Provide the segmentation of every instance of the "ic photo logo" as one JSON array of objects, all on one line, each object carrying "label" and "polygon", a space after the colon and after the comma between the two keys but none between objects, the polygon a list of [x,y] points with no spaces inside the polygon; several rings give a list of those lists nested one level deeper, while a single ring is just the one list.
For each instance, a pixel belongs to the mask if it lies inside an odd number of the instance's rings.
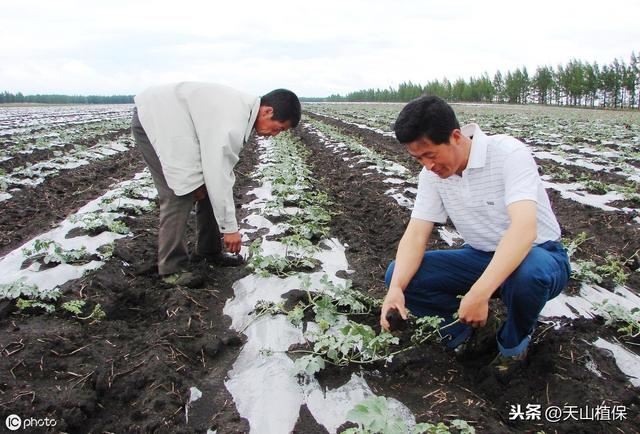
[{"label": "ic photo logo", "polygon": [[16,431],[20,429],[25,429],[35,427],[39,428],[44,427],[55,427],[57,423],[56,419],[44,418],[39,418],[37,419],[32,417],[24,419],[17,415],[12,414],[6,417],[5,424],[7,429],[11,431]]},{"label": "ic photo logo", "polygon": [[12,414],[8,416],[7,417],[5,421],[6,428],[10,430],[11,431],[16,431],[22,427],[22,420],[20,416],[13,414]]}]

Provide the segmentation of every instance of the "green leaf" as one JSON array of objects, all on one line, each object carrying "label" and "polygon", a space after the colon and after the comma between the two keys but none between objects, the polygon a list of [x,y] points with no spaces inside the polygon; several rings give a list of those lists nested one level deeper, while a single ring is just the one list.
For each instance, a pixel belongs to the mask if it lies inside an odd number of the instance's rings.
[{"label": "green leaf", "polygon": [[292,310],[288,312],[287,316],[289,320],[293,325],[298,326],[301,324],[304,317],[304,305],[300,303],[298,303]]},{"label": "green leaf", "polygon": [[325,362],[323,358],[319,356],[313,355],[306,355],[299,358],[295,361],[294,365],[298,374],[303,372],[311,376],[325,368]]},{"label": "green leaf", "polygon": [[77,316],[82,314],[82,309],[85,305],[87,303],[83,300],[72,300],[62,304],[61,307],[65,310]]},{"label": "green leaf", "polygon": [[20,310],[38,308],[44,309],[48,313],[53,313],[56,307],[52,304],[46,303],[36,300],[30,300],[26,299],[18,298],[16,302],[16,307]]},{"label": "green leaf", "polygon": [[475,434],[475,428],[468,423],[467,421],[459,419],[455,419],[450,422],[450,423],[452,427],[458,429],[460,433],[461,434]]}]

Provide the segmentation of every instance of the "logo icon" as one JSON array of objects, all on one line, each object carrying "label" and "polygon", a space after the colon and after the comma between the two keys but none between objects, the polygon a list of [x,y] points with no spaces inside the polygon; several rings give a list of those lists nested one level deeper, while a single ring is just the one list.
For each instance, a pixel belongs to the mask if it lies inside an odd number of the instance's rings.
[{"label": "logo icon", "polygon": [[5,423],[7,428],[11,431],[16,431],[20,429],[22,425],[22,420],[20,416],[14,414],[10,414],[6,419]]}]

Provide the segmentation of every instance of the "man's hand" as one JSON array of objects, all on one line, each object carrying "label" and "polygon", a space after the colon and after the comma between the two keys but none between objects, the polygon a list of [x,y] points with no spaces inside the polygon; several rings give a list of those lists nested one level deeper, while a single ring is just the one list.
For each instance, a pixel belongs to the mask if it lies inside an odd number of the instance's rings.
[{"label": "man's hand", "polygon": [[195,201],[199,201],[204,199],[207,195],[207,190],[205,185],[203,185],[194,190],[192,194]]},{"label": "man's hand", "polygon": [[461,301],[458,312],[460,322],[469,325],[474,328],[483,327],[487,322],[489,306],[489,298],[480,294],[473,292],[471,289],[463,298]]},{"label": "man's hand", "polygon": [[231,253],[238,254],[241,248],[241,235],[238,231],[233,233],[227,233],[223,234],[224,241],[224,245],[226,250]]},{"label": "man's hand", "polygon": [[384,330],[390,331],[390,325],[387,319],[387,316],[391,310],[397,310],[401,317],[405,320],[407,319],[407,312],[405,306],[405,298],[401,288],[390,288],[383,302],[381,311],[380,324]]}]

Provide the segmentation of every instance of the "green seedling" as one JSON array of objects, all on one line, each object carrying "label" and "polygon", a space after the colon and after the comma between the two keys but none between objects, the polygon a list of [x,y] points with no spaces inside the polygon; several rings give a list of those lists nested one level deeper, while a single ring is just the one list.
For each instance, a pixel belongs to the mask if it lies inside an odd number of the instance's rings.
[{"label": "green seedling", "polygon": [[70,222],[79,224],[84,229],[90,232],[94,232],[102,228],[106,228],[111,232],[125,235],[131,232],[129,228],[121,220],[115,220],[119,217],[115,215],[98,212],[86,213],[88,214],[74,215],[69,218]]},{"label": "green seedling", "polygon": [[40,308],[44,310],[48,313],[53,313],[55,310],[55,305],[37,300],[27,299],[18,298],[16,302],[16,306],[19,310],[24,311],[22,310],[29,309]]},{"label": "green seedling", "polygon": [[436,424],[426,423],[419,423],[411,427],[406,422],[391,411],[389,403],[385,397],[379,396],[371,396],[357,405],[347,413],[347,420],[358,424],[358,428],[350,428],[341,432],[341,434],[422,434],[426,433],[433,434],[446,434],[451,433],[451,427],[461,434],[475,434],[475,429],[466,421],[459,419],[455,419],[451,421],[449,426],[442,422]]},{"label": "green seedling", "polygon": [[613,304],[608,300],[606,299],[599,303],[592,303],[592,305],[598,315],[602,316],[605,320],[605,325],[610,326],[618,326],[617,331],[621,333],[623,337],[634,338],[640,336],[640,308],[634,308],[630,310],[625,308],[619,304]]},{"label": "green seedling", "polygon": [[598,273],[596,269],[597,267],[596,263],[592,261],[582,260],[576,260],[572,268],[572,272],[571,276],[574,280],[590,283],[602,283],[603,278]]},{"label": "green seedling", "polygon": [[567,252],[567,254],[570,258],[578,251],[580,246],[587,241],[593,239],[593,237],[588,237],[588,233],[583,231],[579,233],[576,237],[572,239],[564,238],[561,240]]},{"label": "green seedling", "polygon": [[52,263],[59,264],[72,264],[82,262],[86,260],[88,256],[87,249],[83,246],[79,249],[75,249],[65,250],[60,244],[48,239],[37,239],[31,249],[27,248],[22,249],[23,255],[28,259],[34,259],[37,257],[41,257],[43,263],[48,264]]},{"label": "green seedling", "polygon": [[102,309],[100,304],[96,304],[90,314],[86,316],[82,316],[82,311],[86,304],[85,300],[73,300],[63,303],[61,307],[72,314],[78,319],[85,321],[92,320],[92,323],[98,322],[106,317],[106,313]]},{"label": "green seedling", "polygon": [[605,258],[605,263],[596,267],[596,272],[597,272],[604,276],[609,277],[613,280],[616,285],[624,285],[628,279],[630,274],[624,269],[628,264],[632,263],[633,259],[637,256],[638,252],[636,252],[628,258],[620,258],[612,254],[607,254]]},{"label": "green seedling", "polygon": [[40,291],[36,285],[27,283],[24,279],[20,279],[9,283],[0,284],[0,299],[16,299],[22,296],[30,298],[36,298],[40,295]]}]

